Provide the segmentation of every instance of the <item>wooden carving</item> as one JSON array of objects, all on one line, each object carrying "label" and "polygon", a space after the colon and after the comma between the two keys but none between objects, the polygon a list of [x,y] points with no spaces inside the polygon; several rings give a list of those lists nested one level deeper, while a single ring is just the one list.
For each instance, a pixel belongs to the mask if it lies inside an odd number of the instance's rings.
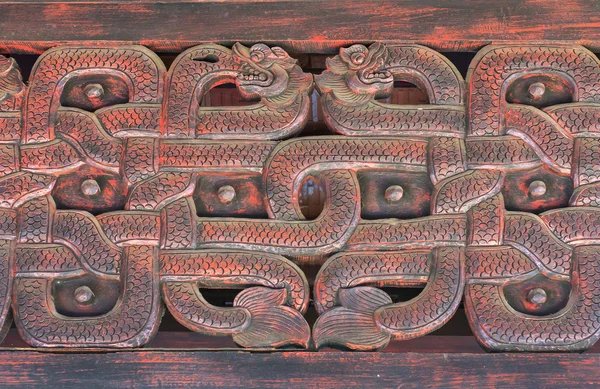
[{"label": "wooden carving", "polygon": [[[252,252],[251,236],[230,239],[232,244],[221,244],[221,230],[246,228],[249,234],[265,229],[264,246],[275,246],[281,231],[294,230],[294,222],[261,221],[259,227],[249,219],[198,218],[193,198],[203,197],[202,190],[195,194],[197,183],[221,176],[261,174],[268,155],[277,144],[262,139],[277,138],[299,131],[306,120],[311,80],[281,49],[258,45],[249,49],[237,43],[233,52],[217,45],[200,46],[182,54],[168,75],[159,57],[140,46],[98,47],[61,47],[50,50],[39,58],[25,89],[14,61],[2,56],[1,90],[2,170],[0,198],[2,209],[2,258],[0,291],[1,335],[10,323],[10,302],[20,334],[30,345],[48,347],[128,347],[145,345],[157,331],[164,303],[178,321],[193,330],[216,335],[231,335],[237,343],[245,347],[308,346],[311,331],[303,317],[309,302],[309,287],[301,270],[282,255]],[[260,97],[260,102],[236,114],[226,110],[199,109],[199,100],[212,86],[233,78],[248,98]],[[238,295],[232,308],[213,307],[202,296],[200,288],[247,288]],[[193,140],[213,137],[261,139],[253,142]],[[219,201],[236,194],[219,193]],[[298,229],[301,235],[310,225]]]},{"label": "wooden carving", "polygon": [[[584,350],[594,344],[600,335],[600,320],[597,314],[597,269],[599,236],[596,190],[598,183],[598,134],[594,118],[600,111],[600,62],[596,56],[582,47],[557,45],[525,46],[487,46],[473,61],[469,76],[470,113],[467,149],[478,168],[503,173],[503,191],[469,210],[471,233],[468,252],[468,281],[465,294],[465,304],[471,325],[479,341],[488,349],[513,351]],[[490,147],[496,151],[491,162]],[[520,195],[517,187],[523,188]]]},{"label": "wooden carving", "polygon": [[[428,137],[437,136],[460,137],[464,134],[464,98],[463,79],[451,62],[431,49],[416,45],[402,45],[386,46],[379,43],[374,43],[368,47],[357,45],[340,49],[340,55],[327,60],[327,69],[323,74],[316,77],[316,84],[322,96],[324,114],[328,124],[335,132],[346,135],[360,135],[423,136]],[[379,102],[375,99],[384,97],[392,91],[395,79],[410,82],[422,88],[428,95],[430,104],[422,106],[399,106]]]},{"label": "wooden carving", "polygon": [[[257,44],[248,49],[237,42],[231,50],[217,45],[204,45],[191,48],[180,55],[172,65],[169,72],[165,97],[167,102],[164,118],[166,124],[163,134],[168,137],[217,139],[254,139],[261,140],[282,139],[296,134],[303,128],[307,120],[310,104],[309,95],[312,89],[312,76],[303,72],[294,59],[290,58],[287,53],[278,47],[270,48],[263,44]],[[227,82],[234,82],[243,96],[248,99],[258,99],[257,103],[243,107],[228,107],[224,109],[213,107],[200,107],[200,99],[211,88]]]},{"label": "wooden carving", "polygon": [[[387,46],[376,43],[368,47],[357,45],[340,49],[340,55],[328,60],[328,69],[316,79],[316,84],[323,97],[324,111],[329,125],[334,131],[347,135],[360,137],[342,141],[346,143],[362,142],[376,146],[375,150],[384,150],[378,143],[395,144],[395,149],[389,156],[390,163],[386,166],[381,151],[367,152],[375,157],[368,167],[401,173],[419,172],[420,176],[406,177],[399,176],[380,184],[389,185],[379,200],[395,207],[410,207],[418,202],[411,195],[431,199],[423,209],[414,209],[411,219],[362,220],[346,244],[343,252],[331,257],[322,267],[315,283],[315,305],[321,314],[313,329],[316,346],[332,345],[364,350],[383,348],[392,339],[408,339],[426,334],[442,326],[453,314],[461,301],[465,278],[465,247],[466,218],[460,214],[462,204],[448,201],[439,191],[451,178],[466,171],[463,140],[465,135],[464,82],[455,67],[441,55],[427,48],[415,45]],[[376,101],[392,91],[394,80],[408,81],[420,86],[427,92],[431,104],[419,106],[397,106]],[[393,303],[389,295],[373,286],[426,286],[419,296],[407,302]],[[381,135],[394,137],[382,140]]]},{"label": "wooden carving", "polygon": [[[443,120],[462,112],[463,108],[441,104],[463,104],[462,80],[440,55],[416,46],[383,47],[375,43],[368,48],[358,45],[339,50],[341,54],[328,62],[328,70],[315,81],[323,96],[328,123],[337,133],[366,136],[393,135],[396,140],[426,141],[427,158],[425,166],[433,184],[429,217],[407,220],[361,221],[342,252],[333,256],[323,265],[315,283],[315,305],[321,314],[312,332],[317,346],[332,345],[364,350],[382,348],[392,339],[406,339],[438,329],[455,311],[464,288],[466,310],[475,335],[485,348],[496,351],[585,350],[600,337],[596,292],[599,283],[595,279],[599,230],[596,197],[598,156],[595,132],[600,69],[598,59],[584,48],[569,46],[491,46],[482,50],[473,61],[466,81],[467,120]],[[413,82],[427,91],[431,105],[416,107],[393,106],[376,101],[388,93],[393,79]],[[418,298],[394,304],[389,295],[375,287],[425,285]],[[350,120],[355,113],[365,120]]]},{"label": "wooden carving", "polygon": [[[492,351],[570,351],[587,349],[600,337],[600,271],[600,157],[600,61],[583,47],[550,44],[486,46],[474,59],[465,80],[448,58],[426,47],[413,44],[357,44],[340,50],[314,82],[328,127],[337,135],[299,136],[309,117],[313,80],[284,50],[258,43],[248,48],[236,42],[231,49],[211,43],[190,48],[177,57],[168,70],[156,54],[141,46],[55,47],[40,56],[25,86],[15,60],[0,55],[0,340],[14,320],[22,339],[36,347],[133,347],[146,345],[157,331],[165,308],[187,329],[211,335],[228,335],[242,347],[342,347],[359,350],[379,350],[392,341],[423,336],[445,325],[463,301],[472,328],[481,345]],[[206,107],[200,102],[213,87],[233,82],[248,105],[233,107]],[[382,102],[392,91],[396,81],[411,82],[427,93],[428,104],[396,105]],[[323,187],[324,206],[317,218],[306,218],[300,207],[301,189],[309,178]],[[314,304],[319,315],[312,332],[303,316],[310,304],[310,286],[300,267],[307,258],[326,258],[314,282]],[[230,307],[214,306],[203,297],[203,289],[241,289]],[[382,287],[421,287],[421,294],[408,301],[395,301]]]}]

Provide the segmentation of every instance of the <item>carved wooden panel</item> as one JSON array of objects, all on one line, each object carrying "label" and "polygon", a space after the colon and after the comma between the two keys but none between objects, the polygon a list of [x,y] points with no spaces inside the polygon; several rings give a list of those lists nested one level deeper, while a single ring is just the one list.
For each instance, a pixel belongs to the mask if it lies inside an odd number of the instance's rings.
[{"label": "carved wooden panel", "polygon": [[[313,77],[282,49],[259,43],[250,47],[237,43],[230,48],[208,43],[182,52],[167,69],[156,54],[141,46],[61,46],[40,55],[25,86],[14,58],[0,57],[0,340],[13,319],[24,341],[39,347],[134,347],[146,345],[157,331],[164,309],[190,330],[212,335],[228,335],[241,347],[343,347],[360,350],[382,349],[391,341],[423,336],[445,325],[463,301],[474,335],[487,350],[500,351],[586,350],[600,334],[600,60],[583,47],[556,44],[487,46],[475,56],[465,80],[451,61],[432,49],[414,44],[352,44],[327,60],[327,70]],[[202,106],[201,100],[211,89],[232,82],[249,104],[235,107]],[[383,102],[398,81],[413,83],[427,94],[427,104],[399,105]],[[311,330],[303,315],[309,308],[311,288],[300,266],[311,259],[325,259],[311,290],[319,317]],[[302,187],[309,180],[322,191],[323,208],[317,218],[306,218],[301,209]],[[300,136],[314,103],[314,86],[331,135]],[[202,294],[202,289],[242,289],[230,307],[214,306]],[[386,287],[420,287],[422,291],[409,301],[393,301]]]}]

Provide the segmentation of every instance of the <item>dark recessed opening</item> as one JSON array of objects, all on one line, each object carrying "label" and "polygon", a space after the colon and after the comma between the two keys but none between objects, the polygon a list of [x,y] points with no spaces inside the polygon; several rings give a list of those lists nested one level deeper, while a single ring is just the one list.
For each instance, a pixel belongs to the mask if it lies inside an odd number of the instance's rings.
[{"label": "dark recessed opening", "polygon": [[225,83],[212,88],[206,93],[205,93],[201,100],[200,106],[205,107],[227,107],[246,106],[254,104],[258,101],[256,100],[250,100],[244,99],[234,83]]},{"label": "dark recessed opening", "polygon": [[392,299],[393,303],[407,302],[415,298],[420,295],[424,288],[425,287],[421,287],[416,286],[412,287],[384,287],[380,289],[387,293]]},{"label": "dark recessed opening", "polygon": [[214,54],[208,54],[208,55],[201,57],[193,58],[194,62],[195,61],[205,62],[213,64],[218,62],[219,60],[219,58]]},{"label": "dark recessed opening", "polygon": [[441,54],[445,56],[457,69],[464,79],[466,78],[469,66],[476,54],[475,52],[441,52]]},{"label": "dark recessed opening", "polygon": [[416,85],[412,83],[399,80],[396,80],[391,94],[387,98],[379,99],[377,101],[390,104],[399,105],[413,105],[428,104],[429,100],[426,92],[424,91]]},{"label": "dark recessed opening", "polygon": [[244,289],[219,289],[199,288],[199,290],[204,299],[210,304],[214,306],[221,307],[232,307],[235,297]]},{"label": "dark recessed opening", "polygon": [[303,180],[298,197],[301,212],[307,220],[314,220],[320,215],[323,210],[326,198],[325,189],[320,180],[312,176],[308,176]]}]

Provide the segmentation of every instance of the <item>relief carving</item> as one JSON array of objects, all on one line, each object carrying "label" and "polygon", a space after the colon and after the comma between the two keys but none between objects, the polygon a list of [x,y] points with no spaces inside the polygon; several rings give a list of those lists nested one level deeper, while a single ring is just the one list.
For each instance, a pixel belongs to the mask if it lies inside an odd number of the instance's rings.
[{"label": "relief carving", "polygon": [[[313,78],[325,120],[334,135],[299,136],[310,115],[313,77],[279,47],[235,44],[231,49],[213,44],[198,45],[180,54],[167,70],[158,55],[141,46],[56,47],[39,56],[26,86],[14,59],[0,56],[0,340],[14,320],[22,339],[36,347],[136,347],[148,344],[158,329],[165,308],[185,327],[203,334],[229,336],[241,347],[341,347],[359,350],[380,350],[393,340],[405,340],[430,333],[448,323],[462,301],[475,336],[486,349],[494,351],[580,351],[591,347],[600,335],[597,294],[600,289],[599,163],[600,61],[584,47],[553,44],[494,45],[483,48],[472,62],[465,80],[447,57],[416,44],[353,44],[327,60],[327,70]],[[249,105],[234,107],[207,107],[200,104],[211,88],[232,82]],[[410,82],[426,92],[428,104],[398,105],[381,102],[392,92],[396,81]],[[323,187],[324,206],[317,218],[306,218],[300,207],[301,189],[309,177]],[[303,315],[310,306],[310,284],[300,268],[308,258],[325,258],[313,285],[314,304],[319,316],[311,331]],[[231,307],[213,306],[202,294],[203,289],[241,289]],[[396,301],[382,288],[415,286],[423,290],[409,301]]]}]

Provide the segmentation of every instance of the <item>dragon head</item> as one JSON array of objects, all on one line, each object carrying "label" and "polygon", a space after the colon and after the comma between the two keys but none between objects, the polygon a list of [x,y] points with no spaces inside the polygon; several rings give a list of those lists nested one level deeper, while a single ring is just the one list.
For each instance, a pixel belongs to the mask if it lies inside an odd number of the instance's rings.
[{"label": "dragon head", "polygon": [[332,93],[341,100],[346,100],[349,96],[354,95],[351,100],[358,102],[373,97],[378,98],[387,96],[393,88],[394,76],[386,67],[388,58],[387,48],[382,43],[375,43],[367,47],[358,43],[347,48],[341,48],[339,55],[327,60],[327,70],[320,75],[316,77],[317,85],[322,93]]},{"label": "dragon head", "polygon": [[237,42],[232,48],[234,61],[239,68],[239,73],[236,79],[236,83],[242,95],[246,98],[274,97],[284,92],[288,86],[289,74],[293,69],[296,64],[296,60],[291,58],[284,50],[278,47],[270,48],[263,44],[255,44],[250,49]]},{"label": "dragon head", "polygon": [[349,71],[347,81],[351,88],[359,90],[366,90],[378,92],[387,89],[394,81],[393,76],[390,71],[386,70],[387,51],[384,45],[378,43],[374,43],[368,48],[362,45],[357,44],[340,50],[340,59],[347,67]]},{"label": "dragon head", "polygon": [[24,86],[19,68],[14,59],[0,55],[0,102],[1,102],[19,93],[24,90]]}]

